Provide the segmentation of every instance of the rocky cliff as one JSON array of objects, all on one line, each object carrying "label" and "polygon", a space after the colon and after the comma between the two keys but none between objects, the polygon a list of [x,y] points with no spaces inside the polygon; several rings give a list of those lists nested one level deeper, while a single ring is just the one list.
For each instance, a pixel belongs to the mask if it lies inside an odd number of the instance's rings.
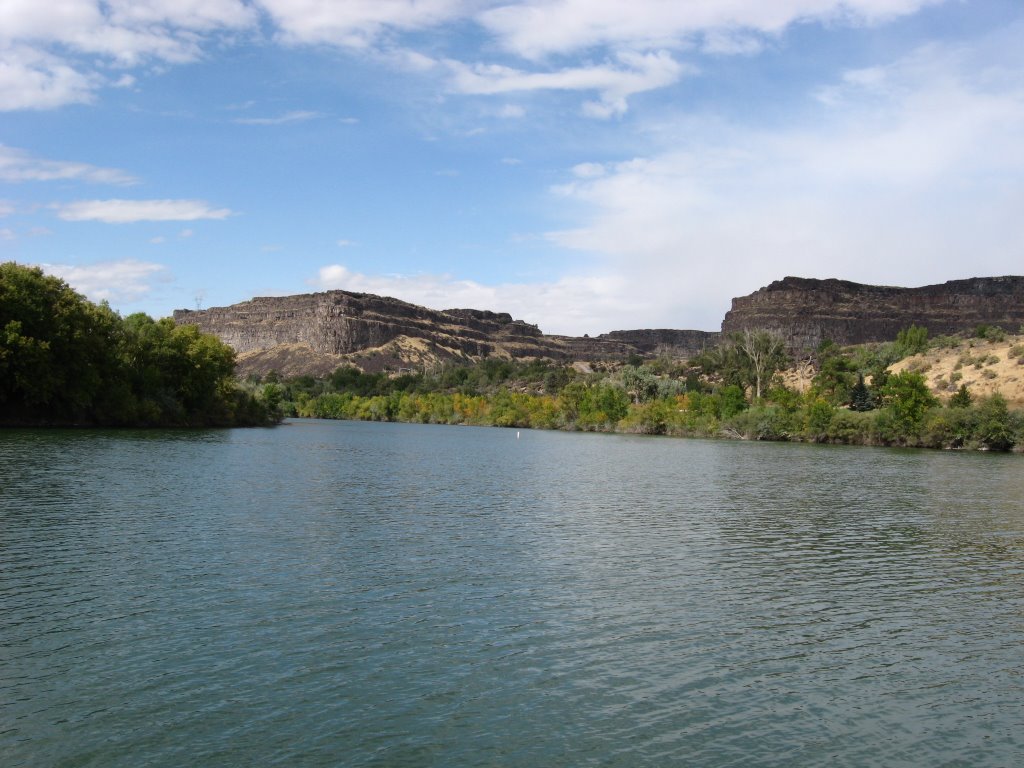
[{"label": "rocky cliff", "polygon": [[[566,361],[625,360],[631,356],[689,358],[718,342],[719,332],[659,329],[615,331],[597,336],[573,337],[544,335],[539,328],[503,313],[470,309],[433,310],[391,298],[339,290],[284,297],[263,297],[227,307],[174,312],[175,322],[194,324],[222,339],[238,352],[240,373],[277,371],[285,375],[328,374],[342,364],[353,364],[370,371],[422,368],[450,361],[466,363],[489,356],[514,358],[535,357]],[[966,331],[984,323],[1016,332],[1024,323],[1024,276],[965,279],[917,288],[864,285],[846,281],[787,277],[747,296],[736,298],[722,323],[722,333],[764,328],[783,335],[792,353],[811,353],[823,339],[848,344],[893,340],[900,330],[913,324],[926,327],[934,335]]]},{"label": "rocky cliff", "polygon": [[1006,276],[950,281],[943,284],[912,288],[867,285],[833,279],[823,280],[787,277],[744,297],[735,298],[722,323],[723,334],[746,329],[766,329],[782,334],[792,352],[807,352],[814,350],[822,340],[829,339],[841,345],[894,340],[900,330],[913,324],[927,328],[932,335],[949,334],[970,330],[981,324],[997,325],[1015,333],[1024,323],[1024,276]]},{"label": "rocky cliff", "polygon": [[512,318],[509,314],[470,309],[433,310],[386,297],[338,290],[285,297],[260,297],[233,306],[203,310],[176,310],[173,318],[180,324],[194,324],[224,341],[237,350],[241,373],[276,370],[286,375],[325,374],[348,362],[369,370],[416,368],[446,361],[467,362],[485,357],[541,357],[559,360],[613,360],[635,355],[669,354],[675,357],[691,357],[718,337],[715,332],[660,330],[618,331],[591,338],[546,336],[535,326]]}]

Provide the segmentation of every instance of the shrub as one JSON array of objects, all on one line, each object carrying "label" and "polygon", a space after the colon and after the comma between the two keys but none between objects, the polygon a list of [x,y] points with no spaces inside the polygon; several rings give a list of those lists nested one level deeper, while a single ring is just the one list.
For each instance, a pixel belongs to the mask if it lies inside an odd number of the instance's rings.
[{"label": "shrub", "polygon": [[994,342],[1001,342],[1005,340],[1006,336],[1005,331],[1000,327],[987,324],[980,324],[974,330],[974,337]]}]

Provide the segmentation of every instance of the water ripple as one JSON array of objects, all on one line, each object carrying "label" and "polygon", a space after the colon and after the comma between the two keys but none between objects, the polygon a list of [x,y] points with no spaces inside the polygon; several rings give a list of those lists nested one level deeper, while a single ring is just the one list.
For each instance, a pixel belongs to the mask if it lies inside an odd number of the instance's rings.
[{"label": "water ripple", "polygon": [[278,429],[184,433],[0,432],[0,751],[5,766],[349,765],[354,766],[818,766],[1014,765],[1020,763],[1024,713],[1024,478],[1019,457],[610,437],[425,426],[307,422]]}]

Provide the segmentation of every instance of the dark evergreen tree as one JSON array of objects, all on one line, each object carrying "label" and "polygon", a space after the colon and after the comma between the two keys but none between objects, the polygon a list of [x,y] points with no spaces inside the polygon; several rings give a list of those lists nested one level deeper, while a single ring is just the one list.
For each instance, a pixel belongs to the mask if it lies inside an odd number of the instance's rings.
[{"label": "dark evergreen tree", "polygon": [[850,393],[851,397],[850,404],[850,410],[862,412],[873,410],[875,407],[874,399],[864,380],[863,374],[858,374],[858,379],[855,385],[851,388]]},{"label": "dark evergreen tree", "polygon": [[958,390],[951,398],[949,402],[949,408],[967,408],[971,405],[973,398],[966,385],[962,383]]}]

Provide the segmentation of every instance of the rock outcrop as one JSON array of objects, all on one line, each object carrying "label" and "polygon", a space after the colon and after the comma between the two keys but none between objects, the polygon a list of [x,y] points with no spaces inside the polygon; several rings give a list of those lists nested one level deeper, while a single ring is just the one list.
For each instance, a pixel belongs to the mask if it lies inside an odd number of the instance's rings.
[{"label": "rock outcrop", "polygon": [[677,357],[691,357],[717,338],[716,332],[661,330],[617,331],[599,336],[582,338],[544,335],[537,326],[513,319],[509,314],[473,309],[432,310],[387,297],[338,290],[326,292],[282,297],[261,297],[227,307],[173,312],[178,324],[193,324],[232,346],[238,354],[240,373],[276,370],[285,375],[324,374],[347,362],[368,370],[416,368],[446,361],[468,362],[485,357],[544,358],[559,360],[614,360],[636,355],[668,354]]},{"label": "rock outcrop", "polygon": [[735,298],[722,323],[722,332],[662,329],[615,331],[597,336],[572,337],[543,334],[538,327],[512,318],[509,314],[473,309],[433,310],[391,298],[340,290],[283,297],[264,297],[221,308],[174,311],[175,322],[196,325],[231,345],[238,352],[240,373],[325,374],[346,363],[371,371],[423,368],[450,361],[467,363],[490,356],[592,362],[664,355],[678,359],[690,358],[718,342],[721,335],[748,329],[767,329],[783,336],[791,353],[807,354],[827,338],[841,345],[894,340],[900,330],[914,324],[926,327],[932,335],[963,332],[985,323],[1016,332],[1024,323],[1024,276],[963,279],[914,289],[866,285],[833,279],[823,280],[787,277],[744,297]]},{"label": "rock outcrop", "polygon": [[913,288],[866,285],[833,279],[824,280],[787,277],[744,297],[735,298],[722,323],[723,334],[750,329],[766,329],[783,335],[790,350],[797,353],[813,351],[826,338],[842,345],[894,340],[900,330],[913,324],[926,327],[931,335],[961,333],[984,323],[1016,332],[1024,322],[1024,276],[1005,276],[950,281],[942,284]]}]

